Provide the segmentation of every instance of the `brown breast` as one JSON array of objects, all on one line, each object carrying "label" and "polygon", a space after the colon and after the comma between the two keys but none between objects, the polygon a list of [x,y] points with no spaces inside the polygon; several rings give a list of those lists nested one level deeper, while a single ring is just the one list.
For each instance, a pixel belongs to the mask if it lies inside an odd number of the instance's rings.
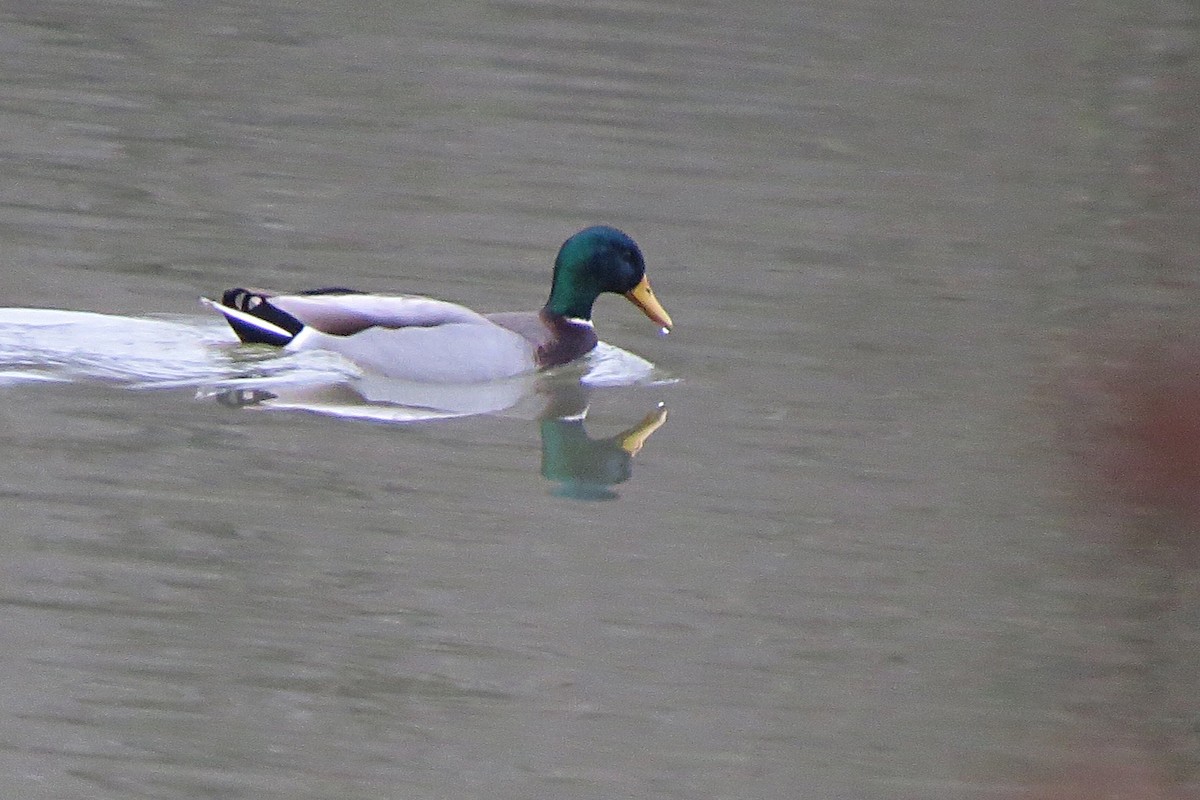
[{"label": "brown breast", "polygon": [[536,362],[539,369],[549,368],[568,363],[582,356],[594,348],[598,340],[593,327],[585,323],[575,322],[560,316],[547,313],[543,311],[536,313],[500,313],[487,315],[489,320],[519,334],[534,345]]}]

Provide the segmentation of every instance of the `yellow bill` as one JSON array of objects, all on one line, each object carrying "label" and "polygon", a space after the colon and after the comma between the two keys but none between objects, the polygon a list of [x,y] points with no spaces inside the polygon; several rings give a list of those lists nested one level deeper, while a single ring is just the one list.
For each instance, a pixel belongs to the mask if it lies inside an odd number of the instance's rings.
[{"label": "yellow bill", "polygon": [[664,405],[660,404],[658,408],[649,414],[636,425],[616,437],[621,448],[632,457],[640,451],[649,437],[664,424],[667,418],[667,411]]},{"label": "yellow bill", "polygon": [[657,324],[668,329],[672,327],[672,320],[656,298],[647,278],[644,275],[640,282],[632,289],[625,293],[625,297],[642,310],[645,315]]}]

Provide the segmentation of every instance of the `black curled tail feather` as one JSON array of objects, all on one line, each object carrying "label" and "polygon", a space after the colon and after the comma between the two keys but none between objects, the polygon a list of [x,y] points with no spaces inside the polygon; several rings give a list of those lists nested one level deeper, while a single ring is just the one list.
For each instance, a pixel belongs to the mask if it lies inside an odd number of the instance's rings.
[{"label": "black curled tail feather", "polygon": [[232,316],[226,315],[227,321],[243,343],[257,343],[284,346],[303,329],[304,325],[301,321],[270,304],[270,295],[242,288],[235,288],[224,291],[220,304],[265,321],[279,329],[286,331],[291,335],[285,336],[276,330],[255,327],[251,324]]}]

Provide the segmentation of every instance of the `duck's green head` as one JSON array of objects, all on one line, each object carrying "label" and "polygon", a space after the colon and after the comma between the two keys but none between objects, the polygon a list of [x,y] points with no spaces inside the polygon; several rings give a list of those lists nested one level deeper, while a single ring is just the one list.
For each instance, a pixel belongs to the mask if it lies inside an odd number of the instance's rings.
[{"label": "duck's green head", "polygon": [[580,231],[565,241],[556,258],[551,292],[545,308],[552,314],[590,321],[593,304],[601,292],[611,292],[624,295],[637,306],[653,321],[666,328],[672,327],[672,321],[655,297],[646,276],[642,254],[633,239],[617,229],[607,226],[593,226]]}]

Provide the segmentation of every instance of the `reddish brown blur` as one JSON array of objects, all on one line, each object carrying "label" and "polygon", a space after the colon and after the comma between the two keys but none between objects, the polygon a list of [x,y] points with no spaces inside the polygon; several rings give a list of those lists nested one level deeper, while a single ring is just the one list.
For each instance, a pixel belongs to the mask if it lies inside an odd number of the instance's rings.
[{"label": "reddish brown blur", "polygon": [[1020,800],[1196,800],[1196,796],[1183,787],[1172,786],[1167,778],[1160,772],[1143,765],[1122,764],[1119,756],[1115,759],[1097,756],[1096,762],[1081,766],[1069,775],[1017,796]]},{"label": "reddish brown blur", "polygon": [[1096,345],[1065,378],[1066,397],[1061,416],[1066,448],[1077,457],[1080,467],[1078,493],[1089,508],[1125,519],[1126,523],[1118,526],[1127,544],[1138,546],[1168,545],[1181,548],[1190,556],[1200,556],[1200,335],[1161,332],[1152,339],[1131,344],[1132,336],[1119,345]]}]

